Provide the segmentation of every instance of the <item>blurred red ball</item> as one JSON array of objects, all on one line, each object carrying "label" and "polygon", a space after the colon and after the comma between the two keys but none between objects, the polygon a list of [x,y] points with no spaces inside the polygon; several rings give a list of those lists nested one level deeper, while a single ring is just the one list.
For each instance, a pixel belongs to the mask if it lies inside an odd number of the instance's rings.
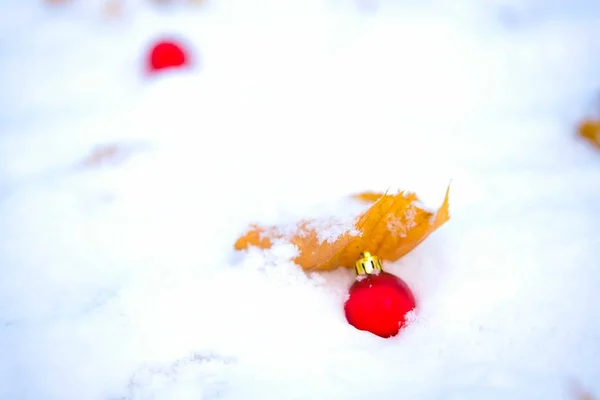
[{"label": "blurred red ball", "polygon": [[170,40],[163,40],[156,43],[152,46],[147,62],[148,62],[148,71],[151,73],[156,73],[163,70],[168,69],[180,68],[188,66],[190,62],[189,56],[181,44]]},{"label": "blurred red ball", "polygon": [[415,299],[411,291],[404,281],[394,275],[383,271],[376,274],[359,276],[349,290],[349,297],[344,306],[347,321],[357,329],[367,331],[384,338],[395,336],[406,323],[406,314],[416,307]]}]

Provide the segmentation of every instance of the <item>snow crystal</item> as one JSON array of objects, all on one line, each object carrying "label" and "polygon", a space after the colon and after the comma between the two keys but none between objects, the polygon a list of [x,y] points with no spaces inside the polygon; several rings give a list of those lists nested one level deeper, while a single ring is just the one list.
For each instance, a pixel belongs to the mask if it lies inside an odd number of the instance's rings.
[{"label": "snow crystal", "polygon": [[[231,358],[210,354],[195,353],[187,357],[177,360],[169,365],[146,367],[136,371],[130,379],[126,389],[124,399],[140,399],[161,397],[182,398],[196,397],[205,398],[216,398],[229,387],[227,376],[235,360]],[[204,383],[199,391],[197,383],[199,379]]]},{"label": "snow crystal", "polygon": [[408,233],[412,228],[416,226],[415,216],[416,218],[416,212],[413,208],[409,208],[403,212],[402,218],[399,218],[393,215],[389,215],[387,218],[387,226],[388,230],[393,231],[398,233],[400,237],[406,237]]},{"label": "snow crystal", "polygon": [[360,234],[354,223],[354,220],[344,221],[333,219],[325,219],[323,220],[318,220],[312,221],[306,225],[307,229],[316,231],[319,243],[327,242],[332,243],[339,239],[342,235],[347,234],[351,236],[357,236]]},{"label": "snow crystal", "polygon": [[414,322],[417,321],[418,317],[417,310],[416,309],[409,311],[405,316],[405,321],[409,324]]}]

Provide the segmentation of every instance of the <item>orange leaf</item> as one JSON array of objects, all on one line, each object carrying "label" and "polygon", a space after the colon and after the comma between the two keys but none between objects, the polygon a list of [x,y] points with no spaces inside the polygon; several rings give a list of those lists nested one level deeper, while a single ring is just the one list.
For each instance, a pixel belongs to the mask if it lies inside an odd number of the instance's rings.
[{"label": "orange leaf", "polygon": [[367,202],[375,202],[381,198],[386,195],[386,193],[368,192],[363,192],[352,196],[352,197],[358,200],[359,200]]},{"label": "orange leaf", "polygon": [[[389,196],[387,193],[369,192],[362,192],[351,197],[360,200],[367,202],[375,202],[382,198],[382,197]],[[409,192],[403,192],[405,198],[411,201],[418,201],[416,194]]]},{"label": "orange leaf", "polygon": [[110,144],[106,145],[98,146],[92,150],[91,154],[90,154],[83,160],[82,165],[85,167],[91,167],[98,166],[103,164],[120,160],[124,157],[126,153],[123,148],[116,144]]},{"label": "orange leaf", "polygon": [[92,150],[79,164],[78,167],[89,168],[101,167],[107,165],[116,165],[124,162],[138,152],[148,148],[148,144],[143,142],[131,142],[129,143],[110,143],[96,146]]},{"label": "orange leaf", "polygon": [[394,195],[365,192],[352,197],[375,203],[352,223],[317,221],[301,221],[291,229],[283,227],[271,226],[272,227],[251,226],[249,231],[238,239],[234,246],[236,250],[244,250],[251,246],[255,246],[264,249],[270,248],[274,241],[283,241],[294,244],[300,250],[295,262],[306,270],[331,270],[341,266],[351,269],[362,251],[369,251],[388,261],[395,261],[409,252],[449,219],[449,187],[442,204],[435,214],[419,206],[417,196],[413,193],[400,192]]},{"label": "orange leaf", "polygon": [[600,120],[596,120],[586,119],[579,125],[578,130],[579,135],[587,140],[596,147],[600,148]]}]

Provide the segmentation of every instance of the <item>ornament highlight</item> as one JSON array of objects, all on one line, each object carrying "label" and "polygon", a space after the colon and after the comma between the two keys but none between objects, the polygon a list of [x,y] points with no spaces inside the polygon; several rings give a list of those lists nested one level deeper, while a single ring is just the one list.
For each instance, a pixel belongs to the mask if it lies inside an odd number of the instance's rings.
[{"label": "ornament highlight", "polygon": [[395,275],[383,271],[381,260],[377,256],[365,251],[355,265],[357,275],[356,280],[350,288],[348,298],[344,305],[345,316],[349,324],[357,329],[370,332],[384,338],[395,337],[406,324],[406,315],[417,307],[414,296],[406,283]]},{"label": "ornament highlight", "polygon": [[147,68],[149,73],[156,73],[168,69],[172,69],[185,67],[190,64],[190,60],[189,56],[181,44],[171,40],[161,40],[153,45],[148,56],[147,63]]}]

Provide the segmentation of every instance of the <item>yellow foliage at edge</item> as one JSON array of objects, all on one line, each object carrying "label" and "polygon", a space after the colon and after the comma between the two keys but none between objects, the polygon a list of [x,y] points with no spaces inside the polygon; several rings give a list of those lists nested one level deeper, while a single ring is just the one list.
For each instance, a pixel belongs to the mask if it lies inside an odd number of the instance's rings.
[{"label": "yellow foliage at edge", "polygon": [[594,146],[600,149],[600,120],[596,120],[586,119],[579,125],[578,130],[579,135],[584,138],[591,142]]},{"label": "yellow foliage at edge", "polygon": [[400,192],[394,195],[369,192],[358,194],[353,198],[374,203],[370,208],[358,217],[354,223],[354,229],[349,229],[332,242],[320,239],[319,232],[313,221],[300,221],[295,232],[284,234],[277,226],[263,227],[256,225],[251,226],[249,231],[238,239],[234,246],[236,250],[244,250],[253,245],[263,249],[269,249],[275,240],[282,240],[296,245],[300,253],[294,261],[305,270],[332,270],[338,267],[352,268],[362,251],[369,251],[387,261],[395,261],[412,250],[449,219],[449,188],[448,186],[442,206],[434,213],[417,206],[418,198],[414,193]]}]

